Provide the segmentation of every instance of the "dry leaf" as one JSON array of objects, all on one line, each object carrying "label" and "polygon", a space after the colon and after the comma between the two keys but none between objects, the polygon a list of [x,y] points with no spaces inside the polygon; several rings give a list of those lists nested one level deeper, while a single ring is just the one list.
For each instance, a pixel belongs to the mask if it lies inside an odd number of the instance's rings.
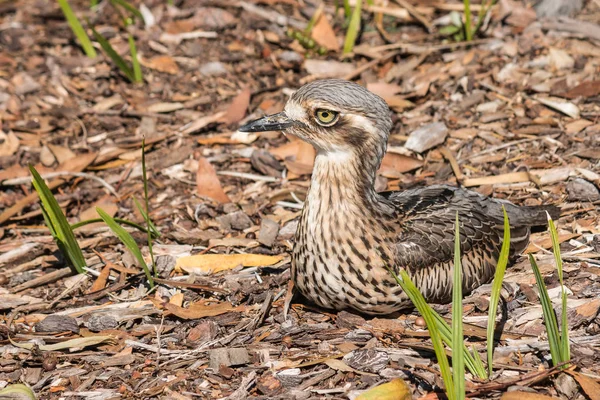
[{"label": "dry leaf", "polygon": [[587,376],[580,373],[574,371],[566,370],[567,373],[574,377],[588,397],[592,400],[600,400],[600,383],[593,379]]},{"label": "dry leaf", "polygon": [[177,64],[173,58],[166,55],[154,57],[148,60],[141,59],[140,63],[146,67],[152,69],[170,74],[175,74],[179,73],[179,68]]},{"label": "dry leaf", "polygon": [[49,345],[39,345],[32,343],[19,343],[15,342],[11,339],[9,339],[12,345],[18,347],[30,350],[37,346],[38,349],[42,351],[52,351],[68,349],[70,350],[74,350],[90,346],[94,346],[100,344],[110,342],[114,342],[114,338],[111,336],[89,336],[85,337],[72,339],[62,342],[56,343]]},{"label": "dry leaf", "polygon": [[198,161],[198,167],[196,179],[197,188],[197,192],[199,195],[208,197],[220,203],[232,202],[223,190],[220,182],[214,168],[206,158],[202,157]]},{"label": "dry leaf", "polygon": [[339,51],[340,48],[338,40],[325,14],[322,13],[316,24],[314,26],[311,33],[312,38],[320,45],[331,51]]},{"label": "dry leaf", "polygon": [[271,256],[256,254],[200,254],[177,258],[175,269],[178,272],[184,271],[190,274],[203,275],[210,274],[232,269],[239,266],[250,267],[256,267],[272,265],[280,261],[284,258],[282,255],[275,256]]},{"label": "dry leaf", "polygon": [[191,304],[187,309],[170,303],[161,304],[166,310],[180,318],[187,319],[200,319],[200,318],[216,316],[230,312],[242,312],[246,310],[246,305],[234,306],[230,302],[217,303],[208,305],[201,302],[197,302]]},{"label": "dry leaf", "polygon": [[217,122],[225,115],[224,111],[217,113],[200,118],[190,124],[185,125],[181,130],[181,133],[185,135],[195,133],[209,125]]},{"label": "dry leaf", "polygon": [[397,378],[387,383],[376,386],[362,393],[362,394],[355,398],[355,400],[410,400],[412,397],[410,389],[406,383],[401,378]]},{"label": "dry leaf", "polygon": [[0,130],[0,157],[13,155],[18,149],[20,144],[18,139],[11,130],[7,134]]},{"label": "dry leaf", "polygon": [[246,87],[235,97],[224,114],[219,121],[224,123],[228,125],[235,124],[241,121],[245,116],[250,102],[251,94],[250,88]]},{"label": "dry leaf", "polygon": [[398,173],[402,173],[410,171],[419,168],[423,166],[423,162],[415,158],[395,153],[389,152],[384,156],[380,170],[381,173],[387,170],[391,170]]},{"label": "dry leaf", "polygon": [[528,392],[513,391],[511,392],[507,392],[502,395],[501,400],[547,400],[554,399],[556,398],[540,394]]}]

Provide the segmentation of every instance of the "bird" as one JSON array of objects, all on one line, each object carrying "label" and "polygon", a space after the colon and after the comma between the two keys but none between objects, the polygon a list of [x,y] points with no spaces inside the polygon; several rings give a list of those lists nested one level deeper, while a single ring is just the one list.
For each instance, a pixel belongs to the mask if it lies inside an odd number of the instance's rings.
[{"label": "bird", "polygon": [[528,245],[531,227],[547,224],[547,211],[554,215],[559,208],[552,206],[518,206],[508,201],[484,196],[474,191],[450,185],[440,184],[401,191],[376,192],[375,187],[376,175],[386,151],[387,141],[393,126],[389,108],[383,99],[357,83],[339,79],[324,79],[305,84],[292,94],[282,112],[257,119],[239,128],[241,132],[283,131],[309,143],[316,149],[316,155],[310,183],[299,221],[292,253],[291,277],[295,287],[305,298],[326,309],[341,310],[348,309],[371,315],[391,314],[412,307],[410,299],[397,283],[390,271],[406,271],[427,302],[443,304],[452,300],[456,215],[459,221],[463,295],[493,279],[503,240],[503,205],[510,220],[510,256],[513,261]]}]

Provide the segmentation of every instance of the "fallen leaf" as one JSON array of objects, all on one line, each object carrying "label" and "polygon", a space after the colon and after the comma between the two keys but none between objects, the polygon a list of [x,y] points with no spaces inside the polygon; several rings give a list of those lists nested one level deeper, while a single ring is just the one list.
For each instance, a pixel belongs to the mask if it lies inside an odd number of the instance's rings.
[{"label": "fallen leaf", "polygon": [[175,267],[175,271],[179,272],[184,271],[190,274],[203,275],[211,274],[235,268],[239,266],[252,267],[269,266],[283,260],[284,256],[280,255],[276,256],[271,256],[256,254],[197,254],[199,255],[186,256],[178,258]]},{"label": "fallen leaf", "polygon": [[227,195],[223,190],[221,184],[214,168],[206,158],[202,157],[198,161],[198,167],[196,179],[197,188],[197,192],[199,195],[208,197],[220,203],[229,203],[231,201]]},{"label": "fallen leaf", "polygon": [[233,306],[230,302],[226,302],[211,304],[205,304],[201,302],[191,303],[187,309],[170,303],[161,304],[166,310],[180,318],[187,319],[200,319],[200,318],[216,316],[230,312],[241,312],[245,311],[247,307],[245,305]]},{"label": "fallen leaf", "polygon": [[217,113],[200,118],[193,122],[182,127],[181,133],[185,135],[195,133],[199,131],[209,125],[217,122],[225,115],[224,111]]},{"label": "fallen leaf", "polygon": [[579,132],[586,128],[586,127],[594,124],[590,121],[585,119],[581,119],[569,123],[565,125],[565,132],[568,134],[574,134]]},{"label": "fallen leaf", "polygon": [[382,164],[380,168],[380,173],[388,170],[392,170],[398,173],[402,173],[414,170],[423,166],[423,161],[419,160],[415,158],[400,154],[397,153],[387,152],[382,160]]},{"label": "fallen leaf", "polygon": [[227,109],[227,110],[219,120],[219,121],[224,123],[228,125],[235,124],[241,121],[245,116],[250,102],[251,94],[250,88],[246,87],[235,97]]},{"label": "fallen leaf", "polygon": [[502,395],[501,400],[543,400],[556,399],[556,398],[540,394],[528,392],[513,391],[511,392],[507,392]]},{"label": "fallen leaf", "polygon": [[574,371],[566,370],[567,373],[574,377],[588,397],[592,400],[600,400],[600,383],[593,379],[583,374]]},{"label": "fallen leaf", "polygon": [[49,345],[38,345],[31,343],[19,343],[15,342],[11,339],[9,339],[12,345],[18,347],[30,350],[34,349],[36,345],[38,349],[42,351],[52,351],[68,349],[74,350],[90,346],[94,346],[100,344],[114,342],[115,339],[111,336],[88,336],[79,338],[67,340],[62,342],[56,343]]},{"label": "fallen leaf", "polygon": [[401,378],[396,378],[389,382],[374,387],[364,392],[354,399],[356,400],[410,400],[412,396],[410,389],[406,383]]},{"label": "fallen leaf", "polygon": [[340,47],[338,40],[325,14],[321,12],[321,15],[311,31],[311,35],[314,40],[320,45],[331,51],[339,51]]},{"label": "fallen leaf", "polygon": [[8,134],[0,130],[0,157],[9,156],[13,155],[18,149],[20,144],[19,140],[13,132],[9,130]]},{"label": "fallen leaf", "polygon": [[141,59],[140,62],[145,67],[170,74],[175,74],[179,73],[180,69],[175,61],[172,57],[165,55],[154,57],[148,60]]}]

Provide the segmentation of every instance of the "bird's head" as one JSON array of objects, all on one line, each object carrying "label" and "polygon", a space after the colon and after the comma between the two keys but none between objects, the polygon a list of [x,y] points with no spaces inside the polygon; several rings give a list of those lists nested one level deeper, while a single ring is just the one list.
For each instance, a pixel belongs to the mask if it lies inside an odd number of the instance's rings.
[{"label": "bird's head", "polygon": [[347,152],[357,150],[361,152],[384,148],[392,125],[388,107],[384,100],[356,83],[338,79],[326,79],[312,82],[301,87],[289,99],[283,112],[258,119],[243,126],[239,130],[245,132],[252,132],[280,130],[287,134],[292,134],[311,144],[320,152]]}]

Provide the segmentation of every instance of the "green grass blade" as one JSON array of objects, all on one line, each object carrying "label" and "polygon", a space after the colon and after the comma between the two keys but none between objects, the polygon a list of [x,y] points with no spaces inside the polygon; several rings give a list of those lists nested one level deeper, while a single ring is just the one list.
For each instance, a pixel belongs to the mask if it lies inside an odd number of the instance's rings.
[{"label": "green grass blade", "polygon": [[70,226],[57,201],[43,179],[39,174],[34,167],[30,165],[29,168],[33,178],[33,185],[39,196],[42,203],[42,212],[47,225],[56,241],[59,248],[75,272],[80,273],[85,273],[84,268],[86,267],[86,263],[80,247],[77,242]]},{"label": "green grass blade", "polygon": [[[478,355],[474,356],[467,349],[466,345],[464,345],[465,364],[468,370],[479,378],[482,379],[488,379],[486,368],[481,364],[481,360]],[[431,309],[432,314],[436,321],[438,330],[439,330],[442,340],[448,347],[452,349],[452,330],[448,324],[435,310]]]},{"label": "green grass blade", "polygon": [[97,54],[85,30],[74,13],[67,0],[58,0],[59,5],[71,29],[81,45],[87,57],[94,59],[97,55]]},{"label": "green grass blade", "polygon": [[345,17],[346,19],[350,18],[352,12],[349,0],[343,0],[344,11]]},{"label": "green grass blade", "polygon": [[125,245],[138,261],[142,267],[146,275],[149,284],[152,289],[154,286],[154,281],[149,269],[142,255],[140,250],[132,236],[122,227],[108,214],[100,208],[96,206],[96,210],[98,214],[121,241]]},{"label": "green grass blade", "polygon": [[[479,375],[476,375],[480,378],[483,379],[487,379],[488,375],[486,374],[485,373],[486,369],[480,356],[474,345],[472,345],[471,348],[472,351],[472,356],[475,370],[480,371],[484,371],[483,377]],[[467,352],[466,354],[467,354],[471,355],[471,354]],[[468,359],[467,357],[466,360]]]},{"label": "green grass blade", "polygon": [[[146,222],[148,231],[148,245],[153,267],[154,275],[157,276],[156,264],[155,261],[152,244],[152,238],[150,232],[153,227],[155,228],[150,219],[149,214],[149,205],[148,184],[146,163],[145,152],[145,137],[142,141],[142,172],[144,191],[145,209],[145,213],[142,213]],[[141,209],[136,199],[135,201],[139,209]]]},{"label": "green grass blade", "polygon": [[503,241],[496,268],[494,279],[492,285],[488,317],[487,332],[487,353],[488,371],[491,376],[492,375],[494,343],[495,323],[502,285],[508,261],[510,248],[510,225],[508,216],[503,205],[504,223]]},{"label": "green grass blade", "polygon": [[462,273],[460,242],[459,216],[456,212],[455,229],[454,263],[453,282],[452,319],[452,370],[454,385],[454,396],[456,400],[464,400],[466,395],[465,392],[465,381],[464,377],[465,371],[465,362],[463,324],[462,319],[463,315],[462,300]]},{"label": "green grass blade", "polygon": [[346,54],[352,52],[354,46],[359,32],[361,28],[361,12],[362,0],[357,0],[355,8],[354,8],[346,34],[343,50],[343,53]]},{"label": "green grass blade", "polygon": [[117,66],[121,71],[131,82],[135,82],[135,78],[134,73],[129,67],[123,58],[116,52],[107,39],[103,37],[100,33],[96,31],[94,27],[90,27],[95,38],[106,53]]},{"label": "green grass blade", "polygon": [[425,320],[432,342],[443,380],[446,387],[446,391],[449,400],[459,400],[454,397],[455,390],[451,371],[439,330],[438,331],[436,320],[431,309],[418,289],[411,280],[406,271],[401,270],[399,278],[389,267],[388,269],[394,278],[413,303]]},{"label": "green grass blade", "polygon": [[124,0],[110,0],[113,5],[116,6],[118,5],[122,7],[131,14],[132,14],[141,21],[143,22],[144,21],[142,13],[134,6],[126,1]]},{"label": "green grass blade", "polygon": [[559,236],[553,220],[549,218],[548,223],[551,236],[553,252],[558,273],[561,290],[561,329],[560,344],[563,361],[570,361],[570,349],[567,314],[567,295],[564,284],[563,266],[560,249]]},{"label": "green grass blade", "polygon": [[465,22],[464,26],[465,30],[465,35],[466,41],[470,41],[472,40],[473,32],[471,24],[470,0],[463,0],[463,7],[465,18]]},{"label": "green grass blade", "polygon": [[529,254],[529,259],[534,273],[538,288],[541,302],[544,319],[544,323],[547,333],[553,365],[557,365],[565,361],[562,357],[561,349],[559,341],[558,326],[556,318],[548,292],[542,276],[535,260],[532,254]]},{"label": "green grass blade", "polygon": [[137,56],[137,51],[135,41],[133,35],[129,34],[128,40],[129,42],[130,54],[131,54],[133,70],[134,82],[139,83],[143,82],[143,78],[140,63]]}]

